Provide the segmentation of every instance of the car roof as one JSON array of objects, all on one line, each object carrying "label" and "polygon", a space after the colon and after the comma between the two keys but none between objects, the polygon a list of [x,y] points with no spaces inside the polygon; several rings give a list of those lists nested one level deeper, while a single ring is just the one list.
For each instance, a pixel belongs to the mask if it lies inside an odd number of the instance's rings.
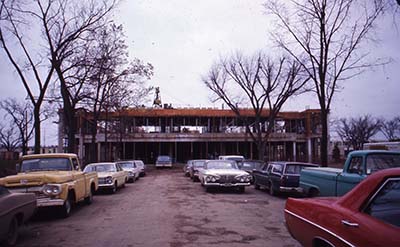
[{"label": "car roof", "polygon": [[77,154],[71,153],[48,153],[46,154],[36,154],[24,155],[22,158],[22,160],[30,159],[47,158],[76,158],[78,157]]},{"label": "car roof", "polygon": [[354,150],[356,151],[352,151],[348,154],[355,155],[353,154],[365,155],[373,153],[382,154],[396,154],[400,155],[400,152],[384,150]]},{"label": "car roof", "polygon": [[289,161],[271,161],[269,162],[268,163],[268,164],[272,164],[289,165],[300,165],[309,166],[313,166],[317,167],[321,165],[310,163],[301,162]]},{"label": "car roof", "polygon": [[96,163],[91,163],[86,166],[90,166],[103,165],[107,165],[111,164],[112,165],[117,163],[115,162],[100,162]]}]

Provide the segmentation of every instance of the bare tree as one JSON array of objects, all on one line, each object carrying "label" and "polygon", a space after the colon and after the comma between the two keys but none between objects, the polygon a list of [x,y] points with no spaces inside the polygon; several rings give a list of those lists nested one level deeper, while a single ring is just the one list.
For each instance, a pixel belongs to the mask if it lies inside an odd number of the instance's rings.
[{"label": "bare tree", "polygon": [[387,139],[389,141],[395,141],[400,139],[400,117],[397,117],[390,120],[382,120],[381,123],[381,127],[380,129],[382,133]]},{"label": "bare tree", "polygon": [[269,0],[265,5],[267,11],[275,17],[278,22],[277,30],[273,34],[274,39],[278,45],[300,63],[314,83],[314,89],[319,101],[321,112],[322,133],[321,144],[321,163],[326,167],[328,159],[328,116],[330,112],[332,99],[341,86],[340,82],[355,76],[374,65],[382,64],[378,61],[368,61],[368,51],[362,50],[362,46],[369,38],[369,34],[378,18],[383,14],[386,7],[387,1],[353,0],[303,0],[283,1]]},{"label": "bare tree", "polygon": [[[34,128],[32,122],[33,122],[32,105],[27,103],[19,103],[15,98],[10,98],[4,100],[0,102],[0,106],[6,113],[6,117],[11,118],[10,122],[10,126],[13,126],[13,130],[12,132],[16,131],[18,138],[15,140],[18,140],[18,147],[21,146],[22,154],[27,154],[28,142],[32,137]],[[41,116],[47,116],[47,114],[41,114]],[[47,118],[42,118],[41,121],[43,121]],[[15,135],[7,135],[10,137]]]},{"label": "bare tree", "polygon": [[[245,123],[247,131],[257,146],[259,159],[264,159],[264,154],[267,140],[275,125],[275,120],[283,105],[290,97],[303,91],[305,85],[309,78],[302,76],[302,69],[300,63],[284,58],[275,61],[260,52],[256,55],[251,57],[246,57],[238,53],[238,54],[228,59],[222,60],[212,66],[207,76],[202,79],[205,84],[212,92],[216,100],[221,100],[226,103],[233,112]],[[254,113],[254,122],[250,122],[249,117],[242,114],[242,109],[249,105]],[[262,119],[263,115],[267,115],[267,127],[265,132],[262,127],[265,123]],[[255,133],[250,129],[250,125],[254,126]]]},{"label": "bare tree", "polygon": [[7,127],[3,125],[0,125],[0,146],[8,151],[10,151],[15,152],[20,145],[20,141],[21,141],[19,137],[16,129],[11,125]]},{"label": "bare tree", "polygon": [[54,0],[43,4],[38,0],[38,4],[40,11],[37,15],[43,24],[44,35],[46,40],[51,63],[55,70],[60,84],[60,91],[63,101],[63,112],[68,138],[68,152],[75,152],[75,136],[77,127],[75,118],[76,110],[76,106],[82,98],[81,92],[83,85],[81,79],[75,80],[71,80],[71,75],[70,70],[74,71],[79,64],[75,64],[77,56],[84,56],[86,52],[81,49],[90,37],[91,33],[107,24],[107,15],[112,11],[116,4],[116,0],[88,1]]},{"label": "bare tree", "polygon": [[34,44],[25,34],[25,30],[29,30],[29,25],[32,25],[32,15],[26,12],[26,8],[32,7],[29,3],[25,3],[21,1],[0,1],[0,41],[1,47],[4,51],[8,60],[12,65],[16,71],[27,93],[27,97],[31,102],[33,107],[35,142],[35,153],[40,153],[40,147],[41,125],[40,114],[41,108],[44,100],[45,94],[51,80],[55,68],[47,61],[43,59],[44,55],[37,51],[37,44]]},{"label": "bare tree", "polygon": [[94,162],[97,158],[97,152],[95,142],[98,129],[98,122],[103,113],[103,120],[105,117],[105,136],[107,139],[108,123],[108,112],[113,111],[121,111],[129,106],[139,105],[145,100],[152,88],[145,86],[145,82],[153,75],[153,67],[150,63],[145,64],[137,58],[129,62],[127,48],[125,42],[122,27],[111,24],[100,29],[92,31],[91,36],[95,38],[90,42],[86,42],[86,49],[88,52],[87,60],[88,72],[86,89],[88,93],[88,97],[84,101],[88,110],[92,113],[91,124],[92,143],[90,159]]},{"label": "bare tree", "polygon": [[371,137],[372,137],[378,133],[380,128],[380,121],[371,117],[370,115],[364,115],[366,116],[356,118],[352,118],[348,119],[343,118],[339,120],[336,131],[343,142],[347,145],[353,147],[354,150],[358,150],[362,149],[364,144],[370,141]]}]

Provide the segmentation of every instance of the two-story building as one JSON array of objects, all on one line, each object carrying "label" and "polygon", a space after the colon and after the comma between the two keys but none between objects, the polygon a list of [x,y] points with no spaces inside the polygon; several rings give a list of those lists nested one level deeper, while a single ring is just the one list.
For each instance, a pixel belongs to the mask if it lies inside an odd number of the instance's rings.
[{"label": "two-story building", "polygon": [[[96,127],[97,131],[93,144],[92,138],[93,118],[91,114],[83,110],[78,111],[77,117],[78,131],[76,137],[78,145],[77,152],[84,162],[96,160],[101,161],[123,159],[141,159],[148,163],[153,163],[157,155],[170,155],[178,162],[184,162],[190,159],[200,159],[213,158],[219,155],[234,154],[240,154],[250,159],[258,159],[257,148],[243,122],[231,110],[210,108],[174,108],[165,104],[164,108],[148,108],[144,107],[127,109],[117,112],[106,112],[102,113]],[[274,129],[269,137],[265,152],[265,160],[287,160],[311,162],[318,162],[320,157],[319,152],[319,144],[321,136],[320,111],[310,109],[300,112],[281,112],[276,119]],[[254,118],[254,112],[250,109],[241,109],[241,115],[246,117],[250,123]],[[65,143],[61,117],[60,122],[60,135],[59,146]],[[262,124],[267,125],[268,109],[262,113]],[[97,157],[90,157],[91,145],[95,145],[97,151]],[[261,126],[265,132],[266,126]],[[249,131],[253,131],[251,124]]]}]

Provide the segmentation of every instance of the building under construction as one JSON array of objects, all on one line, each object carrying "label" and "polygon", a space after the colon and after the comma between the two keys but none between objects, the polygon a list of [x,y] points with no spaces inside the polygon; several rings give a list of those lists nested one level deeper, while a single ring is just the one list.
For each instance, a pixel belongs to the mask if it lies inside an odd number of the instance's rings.
[{"label": "building under construction", "polygon": [[[94,127],[92,114],[83,110],[78,111],[76,118],[78,125],[78,131],[76,137],[78,145],[76,150],[85,164],[90,161],[107,161],[121,159],[142,159],[146,163],[153,163],[158,155],[170,155],[178,162],[185,162],[190,159],[206,159],[228,154],[240,154],[249,159],[258,159],[257,149],[249,133],[253,128],[247,129],[244,123],[231,110],[210,108],[174,108],[169,104],[162,107],[142,107],[122,110],[117,112],[103,112]],[[311,162],[319,162],[319,145],[321,136],[320,111],[310,109],[300,112],[281,112],[276,119],[273,131],[269,137],[265,152],[265,160],[285,160]],[[246,117],[248,121],[254,120],[254,113],[252,109],[242,109],[242,116]],[[261,123],[267,125],[268,110],[264,110]],[[64,137],[62,120],[60,122],[60,138]],[[95,138],[92,138],[91,129],[96,128]],[[97,158],[89,151],[95,149]],[[63,144],[64,139],[60,139],[59,144]],[[265,126],[261,129],[266,130]]]}]

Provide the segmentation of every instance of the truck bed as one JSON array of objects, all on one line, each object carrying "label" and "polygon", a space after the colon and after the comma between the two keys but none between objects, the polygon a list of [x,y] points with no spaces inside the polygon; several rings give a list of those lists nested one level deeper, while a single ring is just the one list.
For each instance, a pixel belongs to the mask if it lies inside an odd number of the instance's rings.
[{"label": "truck bed", "polygon": [[313,185],[320,185],[318,189],[319,193],[325,196],[336,196],[336,189],[337,177],[342,173],[342,169],[326,167],[320,167],[318,168],[307,168],[302,170],[300,178],[300,185],[303,189],[306,194],[311,195],[310,191],[312,187],[316,187]]}]

